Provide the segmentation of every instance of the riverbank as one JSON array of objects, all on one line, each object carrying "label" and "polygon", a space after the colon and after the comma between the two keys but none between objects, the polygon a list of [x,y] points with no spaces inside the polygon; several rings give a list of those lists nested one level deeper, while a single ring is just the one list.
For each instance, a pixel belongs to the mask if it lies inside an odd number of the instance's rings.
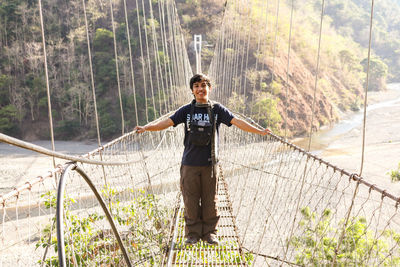
[{"label": "riverbank", "polygon": [[[53,169],[53,161],[52,157],[44,156],[34,152],[10,145],[4,143],[0,143],[0,195],[7,193],[13,189],[38,176],[45,174],[49,170]],[[82,155],[97,148],[97,143],[89,142],[61,141],[55,141],[56,151],[72,155]],[[50,149],[51,149],[51,141],[35,141],[34,144]],[[65,160],[56,160],[56,164],[65,162]]]},{"label": "riverbank", "polygon": [[[378,185],[382,189],[387,190],[393,194],[400,196],[400,184],[391,182],[389,172],[396,169],[400,161],[400,125],[399,121],[400,115],[400,84],[392,84],[387,91],[381,92],[368,92],[368,98],[369,108],[367,113],[365,143],[365,148],[362,174],[363,178],[371,183]],[[327,147],[318,153],[320,157],[347,171],[359,174],[361,170],[363,134],[363,124],[361,117],[361,122],[353,122],[354,127],[339,134],[328,143],[323,144]],[[351,120],[351,118],[345,118],[345,120]],[[320,139],[323,140],[323,134]]]}]

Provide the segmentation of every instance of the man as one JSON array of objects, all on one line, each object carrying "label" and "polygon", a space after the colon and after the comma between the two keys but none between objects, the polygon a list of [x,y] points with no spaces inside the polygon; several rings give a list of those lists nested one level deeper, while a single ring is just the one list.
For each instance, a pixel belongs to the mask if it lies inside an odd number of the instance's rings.
[{"label": "man", "polygon": [[216,229],[219,218],[216,206],[216,187],[217,179],[215,169],[215,151],[218,140],[218,132],[220,124],[223,123],[228,126],[234,125],[242,130],[253,133],[264,135],[268,134],[272,131],[268,129],[261,130],[251,125],[245,121],[235,117],[229,110],[219,103],[213,103],[209,101],[209,94],[212,89],[210,79],[203,74],[195,74],[190,81],[190,88],[194,96],[192,103],[183,106],[176,111],[172,116],[157,123],[150,123],[145,126],[136,126],[135,129],[139,134],[145,131],[159,131],[167,128],[171,126],[176,126],[181,123],[185,123],[184,153],[183,154],[180,173],[181,174],[180,183],[185,209],[185,233],[187,245],[194,245],[201,239],[210,244],[217,245],[218,241],[216,237]]}]

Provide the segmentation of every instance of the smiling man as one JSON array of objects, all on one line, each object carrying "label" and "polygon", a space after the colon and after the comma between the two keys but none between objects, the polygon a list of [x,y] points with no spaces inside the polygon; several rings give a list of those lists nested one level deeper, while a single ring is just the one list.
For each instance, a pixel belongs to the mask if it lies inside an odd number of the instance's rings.
[{"label": "smiling man", "polygon": [[172,116],[157,123],[150,123],[145,126],[136,126],[135,129],[139,134],[145,131],[158,131],[184,123],[185,127],[184,148],[180,172],[181,176],[180,183],[185,209],[185,228],[186,244],[191,245],[195,244],[201,239],[210,244],[215,245],[219,244],[216,235],[216,230],[219,218],[216,205],[216,192],[217,174],[215,166],[217,163],[218,134],[221,123],[228,126],[234,125],[242,130],[253,133],[264,135],[270,133],[270,129],[265,129],[261,130],[254,127],[245,121],[235,117],[227,108],[218,103],[214,103],[209,100],[209,94],[212,88],[210,80],[205,74],[195,74],[190,81],[190,88],[194,96],[194,98],[192,102],[179,108]]}]

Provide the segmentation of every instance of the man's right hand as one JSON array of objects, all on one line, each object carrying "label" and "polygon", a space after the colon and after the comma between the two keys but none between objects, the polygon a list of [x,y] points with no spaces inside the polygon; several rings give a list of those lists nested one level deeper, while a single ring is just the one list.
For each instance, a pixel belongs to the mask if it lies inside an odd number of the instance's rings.
[{"label": "man's right hand", "polygon": [[146,131],[145,126],[137,126],[134,128],[134,132],[135,131],[138,133],[142,133]]}]

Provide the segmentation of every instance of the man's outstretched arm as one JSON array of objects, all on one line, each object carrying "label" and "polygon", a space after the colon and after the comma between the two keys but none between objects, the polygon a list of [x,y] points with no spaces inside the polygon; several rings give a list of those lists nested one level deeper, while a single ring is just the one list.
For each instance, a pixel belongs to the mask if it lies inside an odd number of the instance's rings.
[{"label": "man's outstretched arm", "polygon": [[255,133],[264,136],[268,134],[272,133],[270,129],[266,128],[266,129],[261,130],[253,126],[247,122],[241,119],[237,118],[233,118],[231,121],[231,125],[232,124],[244,131],[252,133]]},{"label": "man's outstretched arm", "polygon": [[148,124],[144,126],[137,126],[133,129],[135,130],[139,133],[142,133],[146,131],[160,131],[165,129],[169,127],[174,125],[174,122],[169,118],[167,118],[163,120],[153,124],[153,123]]}]

